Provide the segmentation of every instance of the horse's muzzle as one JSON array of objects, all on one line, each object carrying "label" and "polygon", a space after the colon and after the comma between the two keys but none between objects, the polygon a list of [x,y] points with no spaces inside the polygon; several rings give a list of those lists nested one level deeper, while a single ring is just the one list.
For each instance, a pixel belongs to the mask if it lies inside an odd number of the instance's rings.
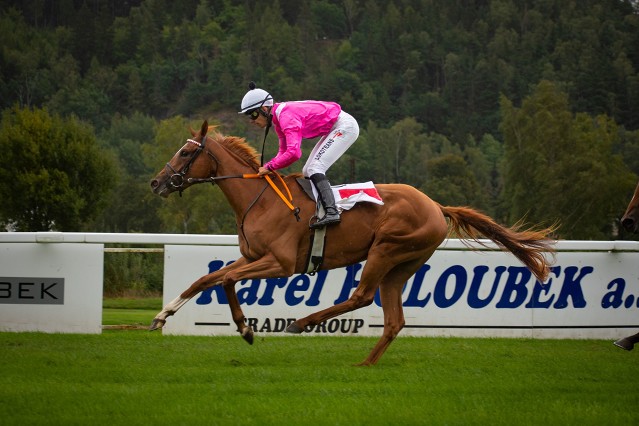
[{"label": "horse's muzzle", "polygon": [[159,179],[153,179],[150,183],[151,188],[153,193],[157,195],[159,195],[163,197],[168,197],[169,195],[172,191],[166,184],[167,183],[162,184]]}]

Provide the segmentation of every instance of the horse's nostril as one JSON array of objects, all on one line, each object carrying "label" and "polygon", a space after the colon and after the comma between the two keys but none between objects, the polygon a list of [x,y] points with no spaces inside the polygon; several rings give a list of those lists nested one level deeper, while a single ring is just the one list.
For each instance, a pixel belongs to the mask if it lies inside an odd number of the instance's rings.
[{"label": "horse's nostril", "polygon": [[156,180],[152,180],[151,183],[150,182],[152,188],[157,188],[159,184],[160,183]]},{"label": "horse's nostril", "polygon": [[625,229],[630,230],[633,228],[634,224],[634,220],[630,218],[623,218],[621,224],[622,222],[622,225]]}]

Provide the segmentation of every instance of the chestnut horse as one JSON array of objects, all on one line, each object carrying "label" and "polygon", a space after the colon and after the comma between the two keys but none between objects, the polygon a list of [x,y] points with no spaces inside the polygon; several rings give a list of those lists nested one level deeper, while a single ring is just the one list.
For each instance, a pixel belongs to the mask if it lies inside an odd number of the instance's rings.
[{"label": "chestnut horse", "polygon": [[[628,232],[639,233],[639,184],[638,184],[632,197],[621,220],[621,224]],[[637,334],[620,339],[614,342],[615,345],[621,348],[629,351],[633,349],[635,344],[639,342],[639,332]]]},{"label": "chestnut horse", "polygon": [[[431,256],[449,234],[448,217],[451,227],[450,232],[479,244],[481,236],[489,238],[502,249],[509,251],[528,267],[540,282],[544,282],[549,272],[549,265],[544,254],[555,252],[549,234],[555,229],[525,230],[502,227],[487,216],[467,207],[443,207],[413,187],[401,184],[381,184],[376,187],[385,204],[361,203],[343,215],[340,224],[328,227],[324,261],[320,269],[334,269],[367,260],[358,286],[348,300],[291,323],[286,332],[299,334],[308,326],[313,326],[337,316],[371,304],[379,287],[384,317],[384,325],[382,337],[361,365],[374,365],[405,325],[402,305],[402,289],[404,284]],[[305,195],[292,175],[280,180],[273,173],[271,181],[284,194],[283,181],[290,190],[301,220],[296,220],[291,204],[287,205],[264,178],[255,178],[259,167],[257,152],[242,139],[211,132],[205,120],[199,133],[191,130],[192,136],[151,182],[152,192],[164,197],[200,182],[212,182],[218,185],[231,205],[236,217],[241,257],[230,265],[200,278],[159,312],[150,326],[150,331],[163,327],[167,319],[198,293],[214,285],[222,285],[227,296],[233,320],[241,336],[251,344],[253,340],[253,329],[247,325],[235,291],[235,284],[240,280],[285,277],[305,272],[311,233],[309,225],[315,211],[316,203]]]}]

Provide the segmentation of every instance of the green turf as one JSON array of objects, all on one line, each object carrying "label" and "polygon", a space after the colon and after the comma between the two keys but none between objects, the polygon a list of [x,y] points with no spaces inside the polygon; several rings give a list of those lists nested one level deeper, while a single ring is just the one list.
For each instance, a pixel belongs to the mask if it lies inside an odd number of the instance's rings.
[{"label": "green turf", "polygon": [[103,311],[103,317],[102,324],[107,326],[116,325],[124,325],[139,326],[143,325],[148,326],[154,317],[160,310],[130,309],[113,309],[105,308]]},{"label": "green turf", "polygon": [[106,298],[103,302],[103,312],[102,325],[109,326],[121,325],[139,327],[148,327],[155,316],[162,308],[162,302],[161,298]]},{"label": "green turf", "polygon": [[162,297],[153,297],[151,298],[105,298],[103,301],[103,308],[114,309],[146,309],[158,311],[162,308]]},{"label": "green turf", "polygon": [[361,337],[259,336],[251,347],[239,337],[164,336],[159,333],[129,331],[106,331],[101,335],[73,335],[30,333],[0,333],[0,425],[137,425],[158,424],[181,425],[398,425],[409,424],[448,425],[594,425],[639,424],[636,407],[639,402],[639,353],[622,351],[607,341],[587,341],[514,339],[398,338],[376,367],[354,367],[350,365],[363,360],[378,339]]}]

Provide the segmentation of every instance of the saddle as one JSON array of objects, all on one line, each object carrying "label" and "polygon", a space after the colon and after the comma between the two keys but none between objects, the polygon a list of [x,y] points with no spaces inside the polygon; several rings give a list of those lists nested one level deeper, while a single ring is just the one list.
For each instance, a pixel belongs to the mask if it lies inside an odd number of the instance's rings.
[{"label": "saddle", "polygon": [[[369,202],[381,205],[385,204],[374,185],[370,180],[369,182],[337,185],[330,186],[333,190],[336,206],[340,212],[351,209],[357,202]],[[303,178],[297,178],[296,180],[307,196],[315,202],[317,199],[317,193],[310,180]]]},{"label": "saddle", "polygon": [[[370,202],[382,205],[384,204],[372,182],[332,186],[335,195],[336,205],[340,213],[346,210],[350,210],[357,202]],[[310,236],[310,247],[307,265],[306,273],[313,276],[319,269],[323,261],[326,236],[326,227],[322,227],[314,230]],[[310,180],[302,177],[295,179],[306,195],[312,200],[316,202],[316,217],[322,217],[324,213],[321,203],[317,203],[317,193]]]},{"label": "saddle", "polygon": [[316,200],[315,196],[313,193],[312,182],[311,184],[310,180],[302,177],[297,177],[296,181],[302,189],[307,196],[313,200]]}]

